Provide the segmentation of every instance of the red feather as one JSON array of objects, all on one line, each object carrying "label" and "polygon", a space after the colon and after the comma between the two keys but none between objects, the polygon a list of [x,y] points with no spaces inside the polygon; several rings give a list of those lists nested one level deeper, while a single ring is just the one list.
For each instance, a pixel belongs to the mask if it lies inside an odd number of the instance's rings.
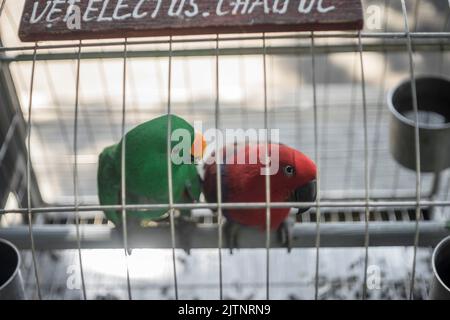
[{"label": "red feather", "polygon": [[[223,158],[225,163],[227,150],[231,155],[227,158],[235,160],[230,164],[228,161],[221,166],[222,184],[222,203],[233,202],[240,203],[257,202],[266,203],[265,184],[265,175],[261,174],[264,166],[258,158],[264,159],[264,150],[265,144],[253,144],[239,144],[223,148]],[[286,202],[294,190],[305,185],[316,178],[316,167],[313,161],[301,152],[281,144],[269,144],[269,155],[279,149],[279,169],[275,174],[270,176],[271,202]],[[243,225],[266,228],[266,208],[259,209],[227,209],[224,213],[227,218]],[[208,202],[217,202],[217,191],[215,154],[213,153],[205,166],[204,193]],[[289,214],[290,208],[271,208],[271,229],[277,229]],[[284,168],[288,165],[295,169],[295,174],[291,176],[285,175]],[[245,164],[236,164],[239,156],[243,157],[245,152]],[[253,164],[249,164],[249,159],[255,159],[256,155],[257,161]]]}]

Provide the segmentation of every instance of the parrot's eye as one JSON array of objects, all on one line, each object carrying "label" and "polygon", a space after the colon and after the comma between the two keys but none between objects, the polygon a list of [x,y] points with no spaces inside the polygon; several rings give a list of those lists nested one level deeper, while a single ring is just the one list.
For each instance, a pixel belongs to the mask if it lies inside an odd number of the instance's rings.
[{"label": "parrot's eye", "polygon": [[284,174],[289,177],[290,177],[294,176],[295,172],[295,168],[293,166],[289,165],[288,165],[284,167]]}]

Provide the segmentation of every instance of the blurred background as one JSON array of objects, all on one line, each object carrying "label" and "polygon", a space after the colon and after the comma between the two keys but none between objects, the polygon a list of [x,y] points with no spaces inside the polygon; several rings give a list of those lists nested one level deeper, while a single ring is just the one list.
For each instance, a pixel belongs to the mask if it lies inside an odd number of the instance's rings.
[{"label": "blurred background", "polygon": [[[299,33],[288,33],[267,41],[267,73],[270,128],[280,129],[280,141],[314,157],[313,71],[316,78],[320,159],[314,159],[320,164],[322,200],[363,200],[365,192],[364,167],[364,133],[361,67],[357,37],[332,37],[318,36],[315,40],[315,71],[311,62],[311,39]],[[39,49],[35,68],[31,128],[31,206],[36,207],[72,206],[75,200],[72,180],[74,167],[73,145],[77,55],[77,46]],[[106,147],[120,140],[122,113],[123,45],[101,46],[102,42],[122,42],[123,40],[83,41],[79,94],[78,151],[78,202],[83,205],[98,205],[96,179],[98,154]],[[369,139],[370,198],[377,200],[414,200],[416,195],[415,172],[396,163],[389,151],[389,111],[387,107],[387,93],[410,76],[406,38],[386,37],[363,37],[363,51]],[[20,47],[33,45],[21,43],[17,36],[24,0],[6,1],[0,20],[1,42],[3,49],[0,56],[2,70],[0,127],[3,139],[12,123],[16,123],[17,131],[9,146],[0,143],[1,207],[11,209],[27,207],[25,136],[29,102],[33,52]],[[220,120],[222,128],[264,128],[262,41],[256,33],[254,40],[220,41]],[[172,112],[190,121],[203,121],[204,130],[215,126],[215,36],[197,36],[211,41],[173,43]],[[130,40],[127,63],[126,130],[167,112],[168,43],[134,45]],[[363,248],[320,248],[318,298],[323,299],[357,299],[362,297],[365,252]],[[272,249],[270,256],[270,290],[272,299],[314,299],[316,248],[297,248],[288,253],[282,249]],[[168,249],[135,249],[128,262],[133,299],[174,299],[172,252]],[[127,299],[126,267],[123,249],[84,249],[81,243],[87,299]],[[266,253],[264,249],[236,250],[232,256],[223,249],[224,297],[228,299],[265,299]],[[180,299],[219,299],[219,265],[217,249],[193,249],[190,255],[178,249],[176,256]],[[369,263],[380,277],[379,287],[367,292],[368,299],[407,299],[409,294],[413,254],[413,247],[369,247]],[[37,255],[43,299],[81,299],[77,250],[38,250]],[[448,76],[450,72],[450,46],[447,38],[430,37],[412,39],[416,75]],[[450,6],[447,0],[409,0],[407,5],[410,28],[418,32],[450,32]],[[404,32],[404,21],[400,1],[364,0],[365,18],[375,8],[381,11],[381,24],[366,25],[364,33]],[[449,170],[440,173],[435,191],[436,174],[422,173],[422,197],[445,201],[450,199],[450,177]],[[415,299],[426,298],[431,276],[431,247],[418,249]],[[378,208],[371,210],[371,221],[391,223],[415,220],[415,206]],[[322,208],[321,214],[323,223],[348,222],[364,222],[365,208]],[[47,212],[35,215],[34,224],[74,225],[74,212]],[[23,272],[28,298],[36,298],[36,281],[30,252],[23,249]],[[449,218],[450,208],[435,206],[432,211],[423,209],[421,219],[441,221]],[[0,217],[0,228],[12,228],[26,223],[26,215],[9,213]],[[82,224],[109,225],[100,211],[80,212]],[[314,209],[299,216],[299,223],[315,223],[315,213]],[[201,224],[215,223],[210,213],[201,210]],[[46,42],[40,45],[73,44],[77,42]],[[221,38],[236,37],[222,34]],[[193,37],[174,37],[179,40]]]}]

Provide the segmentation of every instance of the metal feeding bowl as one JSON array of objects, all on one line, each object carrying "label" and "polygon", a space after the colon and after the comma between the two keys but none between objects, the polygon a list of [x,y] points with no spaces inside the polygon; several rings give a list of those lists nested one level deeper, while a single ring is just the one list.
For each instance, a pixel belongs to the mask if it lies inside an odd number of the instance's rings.
[{"label": "metal feeding bowl", "polygon": [[[422,172],[439,172],[450,167],[450,81],[446,79],[438,77],[418,77],[416,81],[417,96],[419,115],[420,156]],[[390,152],[398,163],[407,168],[414,170],[416,169],[415,153],[415,122],[416,116],[413,109],[413,98],[411,84],[409,80],[402,83],[391,91],[388,96],[388,105],[392,115],[390,123]]]},{"label": "metal feeding bowl", "polygon": [[432,264],[434,276],[430,291],[430,300],[450,300],[450,237],[447,237],[438,244],[433,254],[432,260]]},{"label": "metal feeding bowl", "polygon": [[0,239],[0,300],[21,300],[25,299],[23,283],[20,270],[20,254],[16,247],[11,243],[5,240]]}]

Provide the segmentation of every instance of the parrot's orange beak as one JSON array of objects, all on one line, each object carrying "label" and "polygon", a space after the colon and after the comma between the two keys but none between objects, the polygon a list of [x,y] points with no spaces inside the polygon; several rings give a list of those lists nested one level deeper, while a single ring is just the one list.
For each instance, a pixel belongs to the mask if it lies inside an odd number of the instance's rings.
[{"label": "parrot's orange beak", "polygon": [[195,135],[194,141],[191,147],[191,155],[194,160],[200,160],[202,159],[207,145],[204,136],[200,133],[196,132]]}]

